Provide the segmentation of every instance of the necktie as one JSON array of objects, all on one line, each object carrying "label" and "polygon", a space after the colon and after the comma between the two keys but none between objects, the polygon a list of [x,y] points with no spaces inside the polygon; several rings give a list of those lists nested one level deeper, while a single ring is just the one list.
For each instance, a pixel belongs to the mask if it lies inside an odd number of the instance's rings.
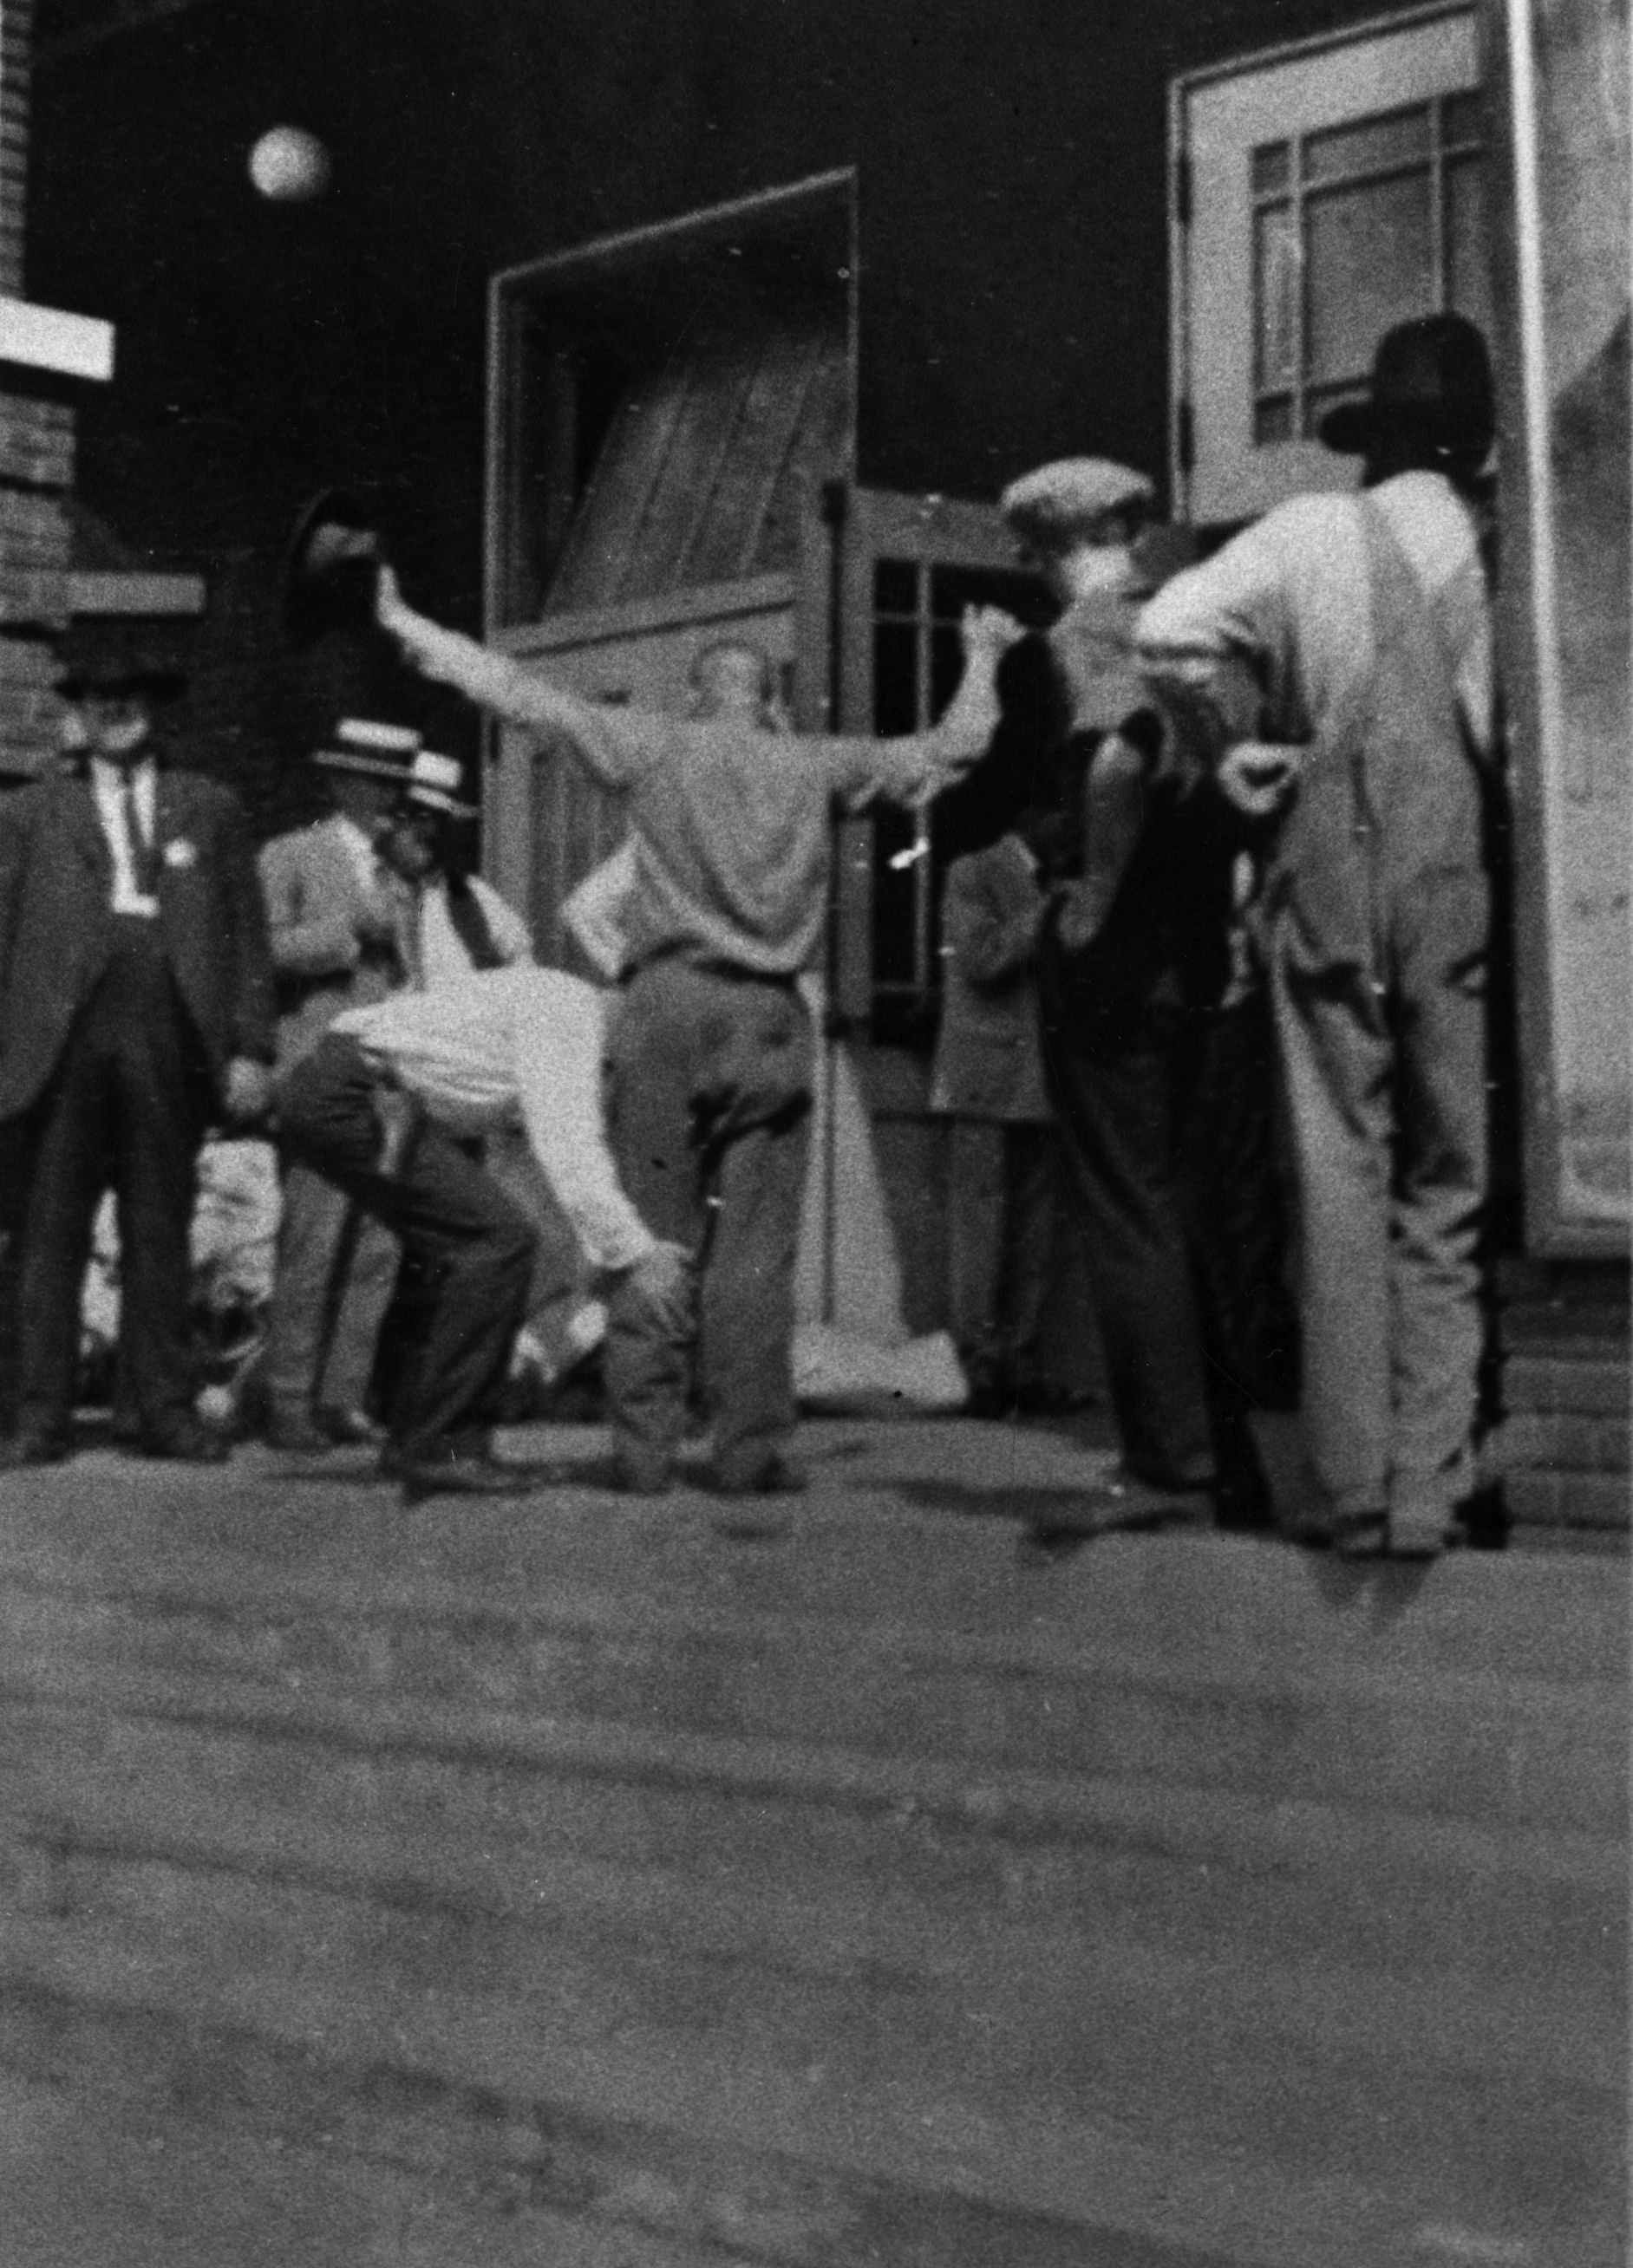
[{"label": "necktie", "polygon": [[410,990],[425,990],[424,961],[421,940],[421,894],[414,886],[399,880],[394,893],[395,943],[404,983]]},{"label": "necktie", "polygon": [[136,772],[130,770],[122,775],[121,788],[127,842],[130,858],[133,886],[139,895],[150,897],[157,895],[158,871],[154,848],[144,828],[137,794]]}]

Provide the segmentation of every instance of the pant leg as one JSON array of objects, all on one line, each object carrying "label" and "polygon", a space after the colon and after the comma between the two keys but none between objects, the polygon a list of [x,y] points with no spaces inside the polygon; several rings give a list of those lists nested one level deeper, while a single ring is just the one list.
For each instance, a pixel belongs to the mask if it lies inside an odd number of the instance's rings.
[{"label": "pant leg", "polygon": [[1038,970],[1046,1062],[1068,1197],[1080,1219],[1090,1257],[1092,1293],[1105,1354],[1107,1382],[1129,1470],[1159,1486],[1205,1487],[1215,1472],[1194,1284],[1177,1186],[1174,1065],[1160,1031],[1149,1019],[1096,1033],[1084,1005],[1045,952]]},{"label": "pant leg", "polygon": [[975,1385],[995,1379],[1003,1367],[1004,1353],[999,1305],[1006,1224],[1006,1128],[999,1122],[954,1118],[950,1130],[949,1285],[950,1328],[955,1343]]},{"label": "pant leg", "polygon": [[17,1424],[21,1432],[51,1437],[65,1437],[71,1419],[78,1368],[82,1292],[95,1211],[108,1176],[113,1114],[111,1064],[81,1020],[70,1034],[49,1088],[26,1120],[27,1164],[16,1246]]},{"label": "pant leg", "polygon": [[274,1284],[263,1366],[268,1400],[274,1412],[289,1417],[307,1416],[314,1399],[329,1322],[331,1292],[352,1209],[341,1189],[312,1167],[292,1160],[284,1176]]},{"label": "pant leg", "polygon": [[[654,1235],[700,1258],[708,1215],[698,1137],[698,1094],[702,1047],[693,1005],[676,988],[673,963],[662,962],[638,971],[624,987],[609,1025],[608,1138],[623,1188]],[[655,1472],[665,1467],[684,1436],[696,1320],[654,1305],[647,1297],[637,1270],[617,1278],[609,1295],[602,1373],[615,1450]]]},{"label": "pant leg", "polygon": [[1052,1129],[1045,1123],[1015,1123],[1003,1127],[1005,1233],[1000,1285],[1000,1312],[1003,1319],[1004,1364],[1016,1387],[1030,1388],[1039,1382],[1041,1320],[1054,1274],[1058,1250],[1057,1165]]},{"label": "pant leg", "polygon": [[1307,974],[1278,950],[1272,968],[1276,1029],[1287,1095],[1301,1231],[1301,1307],[1304,1432],[1316,1477],[1333,1510],[1346,1513],[1385,1510],[1391,1455],[1393,1381],[1390,1267],[1390,1184],[1392,1164],[1391,1042],[1380,1001],[1363,973],[1353,968]]},{"label": "pant leg", "polygon": [[798,1234],[808,1158],[809,1117],[804,1113],[753,1128],[724,1145],[716,1184],[720,1207],[700,1291],[700,1325],[706,1377],[715,1411],[714,1454],[717,1472],[727,1483],[751,1479],[791,1433],[797,1420],[791,1367]]},{"label": "pant leg", "polygon": [[422,1123],[393,1174],[379,1169],[380,1129],[373,1110],[373,1088],[360,1049],[347,1041],[328,1038],[291,1073],[279,1098],[280,1138],[295,1158],[328,1175],[358,1205],[385,1224],[431,1278],[429,1313],[395,1397],[392,1418],[394,1445],[406,1462],[433,1462],[496,1416],[515,1335],[524,1311],[535,1248],[532,1231],[522,1214],[456,1143],[432,1124]]},{"label": "pant leg", "polygon": [[1391,1501],[1403,1510],[1447,1517],[1469,1486],[1484,1325],[1481,1302],[1480,1248],[1488,1182],[1487,1013],[1484,992],[1489,912],[1484,878],[1472,872],[1405,893],[1394,923],[1398,1011],[1397,1133],[1392,1246],[1393,1437]]},{"label": "pant leg", "polygon": [[340,1411],[364,1410],[367,1406],[381,1331],[395,1291],[402,1254],[397,1239],[379,1219],[349,1206],[336,1279],[332,1287],[332,1320],[313,1398],[318,1407]]}]

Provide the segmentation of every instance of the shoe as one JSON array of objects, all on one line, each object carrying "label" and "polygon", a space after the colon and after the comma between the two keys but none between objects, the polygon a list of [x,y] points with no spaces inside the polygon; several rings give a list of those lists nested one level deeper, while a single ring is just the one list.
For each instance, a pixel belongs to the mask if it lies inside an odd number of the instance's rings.
[{"label": "shoe", "polygon": [[786,1533],[789,1525],[789,1511],[775,1500],[803,1493],[809,1484],[803,1469],[774,1453],[741,1476],[715,1474],[708,1484],[714,1494],[731,1500],[731,1508],[714,1513],[711,1523],[717,1534],[740,1541],[775,1540]]},{"label": "shoe", "polygon": [[180,1422],[160,1432],[143,1434],[139,1453],[151,1459],[203,1465],[224,1464],[231,1455],[231,1442],[223,1433],[194,1420]]},{"label": "shoe", "polygon": [[313,1418],[301,1412],[271,1416],[267,1424],[263,1437],[268,1447],[282,1455],[316,1456],[329,1454],[336,1445],[334,1437],[318,1425]]},{"label": "shoe", "polygon": [[37,1466],[66,1462],[70,1454],[70,1444],[66,1435],[41,1432],[25,1431],[0,1442],[0,1473]]},{"label": "shoe", "polygon": [[1200,1525],[1208,1517],[1209,1499],[1205,1491],[1166,1489],[1120,1472],[1098,1487],[1084,1490],[1078,1498],[1066,1503],[1053,1502],[1029,1524],[1032,1541],[1047,1545],[1072,1539],[1090,1539],[1108,1535]]},{"label": "shoe", "polygon": [[[510,1465],[489,1456],[473,1454],[412,1462],[393,1458],[388,1476],[400,1480],[404,1501],[411,1505],[440,1494],[491,1497],[512,1497],[526,1493],[538,1484],[537,1476],[531,1469]],[[386,1458],[382,1456],[381,1470],[387,1471]]]},{"label": "shoe", "polygon": [[1387,1557],[1397,1559],[1431,1560],[1444,1553],[1452,1536],[1451,1514],[1441,1511],[1421,1509],[1411,1511],[1392,1508],[1387,1520]]},{"label": "shoe", "polygon": [[320,1406],[314,1413],[313,1425],[333,1446],[381,1447],[387,1439],[386,1430],[361,1409]]}]

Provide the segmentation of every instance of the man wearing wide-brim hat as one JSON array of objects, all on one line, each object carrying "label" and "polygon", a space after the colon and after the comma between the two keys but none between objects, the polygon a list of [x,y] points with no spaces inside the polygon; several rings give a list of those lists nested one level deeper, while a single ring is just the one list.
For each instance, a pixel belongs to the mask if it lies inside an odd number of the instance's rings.
[{"label": "man wearing wide-brim hat", "polygon": [[[277,990],[277,1066],[281,1075],[309,1053],[342,1010],[374,1004],[409,979],[399,886],[379,850],[420,745],[417,732],[388,720],[358,717],[339,718],[311,760],[324,779],[332,810],[313,822],[270,840],[259,858]],[[277,1268],[262,1370],[268,1439],[284,1453],[314,1454],[375,1434],[367,1403],[379,1334],[397,1278],[399,1254],[395,1240],[328,1180],[296,1162],[285,1173]]]},{"label": "man wearing wide-brim hat", "polygon": [[1241,827],[1209,784],[1177,762],[1134,665],[1133,637],[1140,607],[1154,588],[1155,489],[1141,472],[1101,458],[1072,458],[1041,467],[1006,489],[1000,504],[1011,530],[1042,571],[1063,611],[1047,635],[1040,682],[1006,685],[1006,722],[990,758],[1013,775],[1016,790],[1053,799],[1062,822],[1062,843],[1037,944],[1036,975],[1046,1080],[1075,1206],[1088,1241],[1092,1289],[1124,1466],[1111,1499],[1083,1509],[1087,1522],[1214,1513],[1236,1526],[1263,1519],[1268,1494],[1246,1416],[1246,1395],[1220,1302],[1206,1295],[1223,1273],[1202,1248],[1212,1227],[1197,1176],[1192,1123],[1226,981],[1231,872]]},{"label": "man wearing wide-brim hat", "polygon": [[516,964],[532,959],[532,939],[526,922],[470,865],[471,829],[479,810],[464,797],[462,768],[457,759],[428,748],[417,750],[404,777],[394,815],[382,837],[382,852],[409,897],[411,954],[417,983],[432,990],[469,974]]},{"label": "man wearing wide-brim hat", "polygon": [[1477,1369],[1482,1344],[1477,1249],[1487,1182],[1484,990],[1490,910],[1482,854],[1483,799],[1494,790],[1490,621],[1474,518],[1494,436],[1493,388],[1485,342],[1472,322],[1444,313],[1396,327],[1379,343],[1366,392],[1327,414],[1319,430],[1330,448],[1362,456],[1362,492],[1303,497],[1283,504],[1160,593],[1139,624],[1142,660],[1216,765],[1222,785],[1269,829],[1264,902],[1302,1224],[1305,1430],[1321,1495],[1311,1525],[1344,1550],[1430,1556],[1452,1536],[1457,1509],[1473,1489]]},{"label": "man wearing wide-brim hat", "polygon": [[193,1414],[188,1246],[196,1158],[207,1125],[254,1119],[265,1106],[272,1049],[270,967],[252,850],[239,799],[213,780],[155,761],[154,713],[184,689],[182,670],[135,626],[85,622],[69,635],[58,688],[77,715],[82,774],[42,781],[0,804],[0,1123],[16,1126],[26,1163],[16,1274],[18,1348],[17,1428],[4,1454],[9,1466],[53,1461],[67,1454],[78,1362],[80,1292],[95,1210],[105,1187],[115,1192],[123,1278],[120,1367],[145,1452],[196,1462],[225,1454]]}]

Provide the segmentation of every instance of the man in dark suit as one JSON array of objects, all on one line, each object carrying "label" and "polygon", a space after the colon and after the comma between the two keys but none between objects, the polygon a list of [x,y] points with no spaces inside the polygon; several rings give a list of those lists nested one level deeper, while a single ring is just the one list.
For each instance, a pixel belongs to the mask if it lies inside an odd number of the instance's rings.
[{"label": "man in dark suit", "polygon": [[1058,1246],[1051,1111],[1040,1053],[1034,955],[1047,902],[1038,853],[1051,815],[1031,806],[994,845],[956,860],[948,871],[942,909],[943,1002],[931,1089],[931,1108],[951,1120],[949,1222],[950,1324],[970,1383],[969,1414],[986,1417],[1046,1406],[1039,1366],[1039,1329]]},{"label": "man in dark suit", "polygon": [[128,625],[84,625],[71,643],[59,689],[74,711],[84,762],[79,775],[41,781],[0,806],[0,1129],[15,1128],[26,1164],[17,1277],[18,1344],[16,1432],[2,1453],[8,1467],[56,1461],[67,1454],[78,1352],[80,1296],[94,1211],[105,1187],[116,1193],[122,1264],[122,1373],[134,1406],[139,1446],[150,1454],[212,1462],[226,1450],[194,1417],[189,1336],[188,1234],[197,1149],[210,1123],[250,1121],[266,1108],[272,1049],[271,980],[262,903],[243,813],[231,792],[198,776],[158,764],[152,738],[155,709],[185,684]]}]

